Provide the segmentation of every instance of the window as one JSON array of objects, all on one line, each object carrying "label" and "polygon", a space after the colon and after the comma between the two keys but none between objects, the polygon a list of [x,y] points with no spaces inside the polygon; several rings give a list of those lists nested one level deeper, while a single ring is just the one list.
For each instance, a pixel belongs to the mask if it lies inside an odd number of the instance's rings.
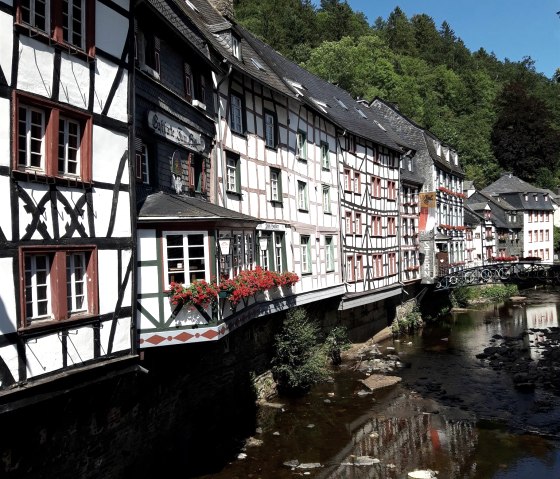
[{"label": "window", "polygon": [[373,218],[372,225],[373,235],[376,236],[381,236],[382,234],[382,220],[381,216],[374,216]]},{"label": "window", "polygon": [[351,191],[352,189],[352,184],[351,173],[350,169],[346,169],[345,167],[344,172],[344,190],[347,191]]},{"label": "window", "polygon": [[204,193],[206,192],[206,181],[205,164],[205,160],[202,156],[198,155],[194,155],[193,153],[188,153],[187,158],[188,189],[192,192],[194,191]]},{"label": "window", "polygon": [[227,153],[226,158],[226,189],[228,192],[239,193],[240,191],[240,160],[238,156],[231,154]]},{"label": "window", "polygon": [[185,96],[188,101],[191,102],[193,97],[193,82],[192,71],[190,66],[188,63],[184,63],[184,78]]},{"label": "window", "polygon": [[311,273],[311,253],[310,236],[301,236],[301,244],[300,248],[301,254],[301,265],[302,273]]},{"label": "window", "polygon": [[396,200],[396,182],[394,181],[387,181],[387,198],[390,200]]},{"label": "window", "polygon": [[355,271],[354,260],[354,256],[347,256],[346,263],[347,277],[347,281],[350,282],[354,282],[355,280]]},{"label": "window", "polygon": [[243,134],[244,132],[243,109],[243,105],[241,97],[235,94],[230,94],[230,129],[234,132],[239,134]]},{"label": "window", "polygon": [[396,218],[394,217],[388,217],[387,220],[388,232],[386,233],[390,236],[395,236],[396,234]]},{"label": "window", "polygon": [[270,185],[271,201],[278,202],[282,202],[282,195],[281,174],[281,170],[274,168],[270,168]]},{"label": "window", "polygon": [[361,180],[360,173],[356,171],[354,173],[354,193],[359,194],[361,194]]},{"label": "window", "polygon": [[269,269],[278,272],[282,272],[286,270],[286,264],[285,241],[283,232],[271,232],[261,231],[261,237],[268,237],[267,248],[268,249],[260,251],[260,266],[265,269]]},{"label": "window", "polygon": [[330,170],[330,157],[329,144],[322,141],[321,146],[321,160],[322,168],[326,170]]},{"label": "window", "polygon": [[346,212],[345,217],[345,229],[346,235],[351,235],[353,234],[353,230],[352,213],[350,212]]},{"label": "window", "polygon": [[241,49],[239,40],[236,36],[232,34],[231,37],[232,48],[232,52],[233,56],[239,60],[241,60]]},{"label": "window", "polygon": [[372,257],[374,269],[374,277],[377,278],[381,278],[383,275],[383,258],[381,254],[376,254],[372,256]]},{"label": "window", "polygon": [[390,253],[388,254],[389,266],[389,275],[393,275],[397,273],[396,262],[396,253]]},{"label": "window", "polygon": [[376,198],[381,198],[381,178],[379,177],[373,177],[372,180],[372,196]]},{"label": "window", "polygon": [[296,134],[296,158],[303,161],[307,161],[307,138],[306,133],[302,131],[298,131]]},{"label": "window", "polygon": [[363,279],[363,256],[361,255],[357,255],[356,258],[355,279],[357,281],[359,281]]},{"label": "window", "polygon": [[355,215],[355,224],[354,231],[356,235],[362,235],[362,224],[361,217],[362,219],[361,213],[356,212]]},{"label": "window", "polygon": [[230,253],[220,255],[220,275],[223,277],[232,277],[237,275],[242,270],[254,268],[254,237],[252,232],[232,231],[234,232],[221,230],[219,237],[231,237],[231,246]]},{"label": "window", "polygon": [[329,272],[334,271],[334,244],[332,235],[325,237],[325,255],[326,271]]},{"label": "window", "polygon": [[54,41],[67,44],[93,55],[93,30],[88,23],[93,24],[95,6],[93,1],[87,0],[63,0],[58,2],[47,0],[21,0],[17,8],[17,22],[26,24],[52,37]]},{"label": "window", "polygon": [[545,233],[546,233],[545,238],[546,241],[549,241],[549,230],[546,230]]},{"label": "window", "polygon": [[205,232],[163,232],[163,241],[165,258],[164,268],[167,285],[172,282],[181,283],[188,285],[195,280],[207,279],[208,275],[207,266],[208,262],[207,255],[207,237]]},{"label": "window", "polygon": [[265,110],[264,117],[264,125],[265,143],[267,147],[272,148],[276,148],[277,144],[276,135],[276,118],[274,113]]},{"label": "window", "polygon": [[532,222],[533,213],[534,212],[530,211],[528,213],[528,221],[529,223]]},{"label": "window", "polygon": [[38,320],[62,320],[74,318],[78,315],[88,315],[97,314],[97,256],[95,248],[91,247],[68,249],[44,247],[29,249],[22,249],[21,262],[24,274],[21,276],[23,300],[25,308],[22,326],[25,327]]},{"label": "window", "polygon": [[298,194],[297,199],[298,205],[298,209],[303,211],[307,211],[308,209],[308,200],[307,183],[300,181],[297,182],[298,186]]},{"label": "window", "polygon": [[135,176],[137,181],[144,184],[149,184],[150,180],[149,175],[149,157],[147,145],[143,144],[140,139],[136,147],[135,160]]},{"label": "window", "polygon": [[80,179],[85,182],[91,181],[91,154],[92,122],[90,116],[71,110],[62,110],[45,101],[41,101],[39,105],[26,104],[24,96],[17,96],[16,101],[16,121],[17,126],[14,130],[17,153],[14,169],[25,172],[76,179]]},{"label": "window", "polygon": [[353,135],[349,135],[347,138],[347,151],[351,153],[355,153],[356,149],[355,137]]},{"label": "window", "polygon": [[528,242],[531,243],[532,241],[532,231],[529,231],[528,234]]},{"label": "window", "polygon": [[146,72],[158,80],[160,79],[160,39],[151,32],[140,33],[138,35],[138,42],[140,46],[139,51],[140,52],[139,59],[139,65],[141,70]]},{"label": "window", "polygon": [[323,209],[324,213],[331,213],[331,206],[330,187],[327,185],[323,185],[322,188],[322,201]]}]

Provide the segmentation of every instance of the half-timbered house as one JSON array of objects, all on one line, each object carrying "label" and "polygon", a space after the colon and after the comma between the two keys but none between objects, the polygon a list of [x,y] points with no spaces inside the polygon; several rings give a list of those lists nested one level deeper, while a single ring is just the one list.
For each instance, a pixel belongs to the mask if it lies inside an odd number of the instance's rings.
[{"label": "half-timbered house", "polygon": [[30,0],[1,0],[0,8],[0,200],[4,206],[0,218],[0,390],[18,391],[17,384],[55,384],[51,380],[100,366],[122,369],[136,353],[132,318],[132,295],[133,243],[132,238],[128,103],[130,28],[129,4],[127,0],[110,1],[76,0],[65,2]]},{"label": "half-timbered house", "polygon": [[397,106],[377,98],[370,104],[401,136],[405,136],[414,146],[415,154],[413,160],[423,184],[420,194],[420,217],[419,224],[421,277],[423,283],[431,283],[436,276],[463,267],[464,263],[463,186],[464,174],[459,164],[457,153],[444,144],[432,134],[402,114]]}]

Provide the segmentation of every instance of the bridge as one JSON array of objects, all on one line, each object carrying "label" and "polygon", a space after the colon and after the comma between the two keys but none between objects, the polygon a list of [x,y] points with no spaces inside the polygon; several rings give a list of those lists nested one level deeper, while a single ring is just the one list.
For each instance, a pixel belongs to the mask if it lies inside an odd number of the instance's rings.
[{"label": "bridge", "polygon": [[544,263],[532,261],[518,261],[514,262],[495,263],[461,270],[441,276],[436,278],[434,291],[444,291],[460,287],[481,285],[482,284],[503,283],[560,284],[560,264]]}]

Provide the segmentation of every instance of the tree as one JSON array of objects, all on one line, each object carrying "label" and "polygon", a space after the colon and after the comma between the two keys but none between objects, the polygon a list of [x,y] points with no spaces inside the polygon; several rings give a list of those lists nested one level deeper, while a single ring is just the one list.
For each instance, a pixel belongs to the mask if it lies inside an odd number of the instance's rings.
[{"label": "tree", "polygon": [[501,167],[509,171],[515,171],[518,176],[529,182],[535,182],[537,178],[537,173],[542,167],[550,172],[555,172],[559,165],[560,155],[560,132],[553,127],[553,115],[544,102],[530,94],[526,89],[525,85],[519,82],[506,84],[497,100],[498,116],[492,132],[491,139],[494,153]]},{"label": "tree", "polygon": [[321,40],[326,41],[338,41],[347,36],[357,38],[370,32],[370,28],[364,13],[355,13],[346,1],[334,0],[321,0],[321,5],[317,15],[317,23],[318,31],[321,32]]}]

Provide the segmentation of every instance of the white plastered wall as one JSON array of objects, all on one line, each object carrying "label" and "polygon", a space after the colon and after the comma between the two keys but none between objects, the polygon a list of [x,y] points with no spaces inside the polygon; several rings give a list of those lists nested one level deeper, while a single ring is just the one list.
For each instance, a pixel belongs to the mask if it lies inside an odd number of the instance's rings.
[{"label": "white plastered wall", "polygon": [[75,57],[63,52],[61,56],[60,77],[59,100],[79,108],[85,109],[88,107],[90,84],[90,79],[89,68],[87,63]]},{"label": "white plastered wall", "polygon": [[53,77],[54,48],[44,44],[26,36],[21,36],[19,43],[19,65],[17,79],[17,88],[29,92],[51,98],[53,87],[52,83]]},{"label": "white plastered wall", "polygon": [[[3,12],[0,12],[0,66],[9,85],[11,81],[13,42],[13,16]],[[13,3],[11,2],[3,2],[10,5]]]},{"label": "white plastered wall", "polygon": [[[93,181],[109,183],[114,183],[116,179],[119,165],[122,156],[128,149],[128,139],[126,135],[113,132],[103,127],[93,125]],[[129,175],[128,168],[125,167],[121,180],[123,184],[129,184]]]}]

